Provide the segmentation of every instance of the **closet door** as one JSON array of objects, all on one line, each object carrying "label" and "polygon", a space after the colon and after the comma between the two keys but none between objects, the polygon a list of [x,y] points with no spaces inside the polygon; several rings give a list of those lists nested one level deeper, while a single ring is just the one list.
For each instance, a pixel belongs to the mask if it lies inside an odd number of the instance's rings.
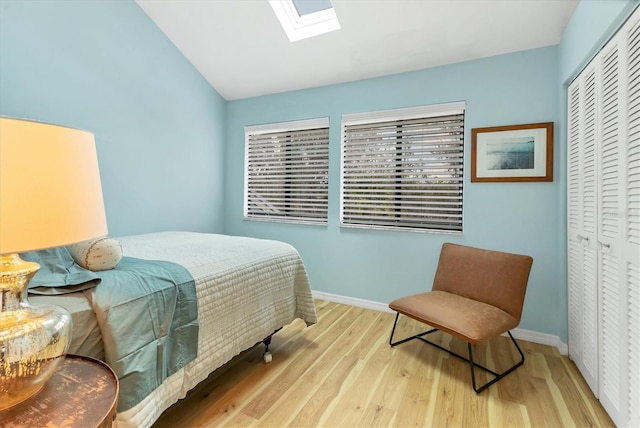
[{"label": "closet door", "polygon": [[601,113],[598,157],[599,161],[598,212],[598,269],[600,321],[599,397],[603,406],[619,426],[640,426],[640,360],[638,356],[640,349],[640,196],[640,12],[636,11],[614,38],[608,43],[598,56],[602,78],[601,89]]},{"label": "closet door", "polygon": [[623,213],[621,247],[621,270],[620,283],[624,284],[626,297],[625,307],[626,321],[625,337],[626,353],[626,366],[621,367],[621,375],[624,379],[623,384],[624,392],[627,399],[626,412],[626,426],[640,426],[640,9],[637,9],[625,27],[623,35],[627,51],[625,68],[627,75],[623,92],[627,95],[625,107],[625,144],[622,151],[624,162],[620,170],[623,175],[622,200],[621,212]]},{"label": "closet door", "polygon": [[[585,368],[580,366],[582,359],[582,322],[584,315],[582,307],[583,256],[583,244],[580,238],[582,229],[582,188],[580,178],[582,174],[581,163],[581,150],[582,128],[581,124],[582,110],[582,79],[576,79],[568,89],[568,102],[567,171],[567,186],[568,264],[568,348],[569,356],[578,366],[582,373]],[[593,376],[587,382],[593,390],[592,382],[596,382]]]},{"label": "closet door", "polygon": [[617,426],[640,426],[640,9],[637,9],[627,22],[570,86],[568,92],[568,268],[569,354]]},{"label": "closet door", "polygon": [[594,393],[598,396],[598,302],[596,242],[596,134],[597,111],[596,106],[596,68],[591,65],[569,86],[568,167],[568,292],[569,314],[569,355],[576,364]]},{"label": "closet door", "polygon": [[626,82],[626,71],[620,66],[626,59],[624,44],[620,34],[611,40],[599,54],[596,61],[598,70],[598,94],[600,117],[598,123],[597,148],[598,169],[597,204],[597,246],[599,302],[600,313],[599,320],[599,397],[602,404],[614,420],[620,420],[622,411],[626,404],[624,388],[624,379],[620,370],[626,366],[626,358],[624,334],[627,323],[625,303],[626,299],[624,282],[621,278],[623,267],[621,253],[623,209],[624,167],[625,161],[624,151],[626,120],[624,113],[627,95],[621,90]]}]

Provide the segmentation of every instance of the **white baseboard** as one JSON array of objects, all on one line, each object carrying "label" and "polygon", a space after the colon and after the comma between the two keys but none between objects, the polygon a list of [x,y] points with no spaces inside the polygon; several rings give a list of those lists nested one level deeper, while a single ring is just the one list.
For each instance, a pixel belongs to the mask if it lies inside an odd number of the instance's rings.
[{"label": "white baseboard", "polygon": [[380,312],[395,313],[388,306],[388,304],[367,300],[355,298],[316,291],[312,291],[312,296],[318,299],[332,302],[339,303],[362,308],[375,310]]},{"label": "white baseboard", "polygon": [[545,345],[556,347],[561,355],[568,355],[568,345],[562,342],[558,336],[522,329],[517,328],[511,331],[515,338],[532,342]]},{"label": "white baseboard", "polygon": [[[317,291],[312,291],[313,297],[322,300],[368,309],[390,313],[396,313],[388,307],[388,304],[367,300]],[[545,345],[556,347],[562,355],[568,355],[568,348],[567,344],[562,342],[558,336],[527,330],[517,328],[511,331],[515,338]]]}]

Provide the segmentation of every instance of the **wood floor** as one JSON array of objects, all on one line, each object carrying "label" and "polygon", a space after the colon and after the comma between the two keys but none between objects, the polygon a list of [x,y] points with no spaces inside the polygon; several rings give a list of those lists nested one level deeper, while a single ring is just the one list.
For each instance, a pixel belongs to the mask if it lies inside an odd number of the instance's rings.
[{"label": "wood floor", "polygon": [[[262,363],[262,344],[238,356],[191,391],[188,396],[165,412],[153,427],[219,427],[223,426],[302,427],[596,427],[615,426],[593,395],[572,362],[552,347],[520,341],[526,360],[522,367],[477,396],[471,388],[468,364],[434,347],[415,340],[392,348],[387,344],[394,316],[390,314],[323,301],[316,301],[319,323],[308,328],[299,319],[276,334],[271,345],[273,363]],[[518,358],[507,338],[500,337],[489,345],[476,347],[474,354],[481,362],[500,371]],[[401,317],[397,338],[424,330],[420,323]],[[442,334],[439,341],[466,356],[466,344]]]}]

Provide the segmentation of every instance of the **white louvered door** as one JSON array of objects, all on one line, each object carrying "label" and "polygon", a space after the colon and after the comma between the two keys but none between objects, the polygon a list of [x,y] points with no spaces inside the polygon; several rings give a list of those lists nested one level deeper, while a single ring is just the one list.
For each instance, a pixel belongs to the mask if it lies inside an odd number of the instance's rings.
[{"label": "white louvered door", "polygon": [[628,399],[626,409],[628,426],[640,427],[640,9],[637,9],[624,29],[622,37],[626,50],[626,60],[623,64],[626,72],[626,77],[624,93],[627,95],[624,107],[624,131],[626,143],[622,149],[623,166],[620,170],[623,175],[621,192],[623,202],[620,208],[623,213],[621,225],[621,268],[620,283],[625,285],[626,328],[621,330],[627,335],[624,339],[626,364],[621,370],[625,375],[622,394]]},{"label": "white louvered door", "polygon": [[568,268],[569,354],[604,407],[618,426],[640,426],[640,119],[640,13],[637,9],[629,20],[568,88]]},{"label": "white louvered door", "polygon": [[620,224],[623,201],[621,189],[623,176],[620,172],[620,166],[624,165],[623,151],[624,141],[624,121],[623,106],[625,97],[621,90],[625,77],[620,67],[620,56],[625,56],[618,36],[611,41],[599,55],[597,66],[600,74],[599,91],[599,105],[601,116],[599,121],[598,148],[598,236],[597,241],[600,320],[600,342],[599,363],[600,371],[599,396],[603,405],[612,416],[620,413],[623,403],[621,386],[624,380],[620,371],[625,365],[624,343],[621,333],[626,323],[624,304],[625,291],[620,280],[621,229]]},{"label": "white louvered door", "polygon": [[598,313],[597,289],[596,254],[594,244],[596,240],[596,94],[595,86],[596,76],[595,67],[591,66],[569,87],[569,129],[568,142],[569,146],[568,185],[569,198],[568,205],[569,223],[568,227],[569,273],[568,281],[569,295],[569,353],[587,382],[596,395],[598,390],[598,317],[593,315]]}]

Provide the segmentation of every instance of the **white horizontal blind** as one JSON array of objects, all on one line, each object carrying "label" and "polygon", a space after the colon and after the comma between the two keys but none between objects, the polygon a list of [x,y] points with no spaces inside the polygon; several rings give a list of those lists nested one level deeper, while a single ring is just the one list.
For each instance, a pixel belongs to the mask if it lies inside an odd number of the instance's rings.
[{"label": "white horizontal blind", "polygon": [[464,119],[464,103],[453,103],[444,105],[405,109],[365,114],[343,116],[342,127],[341,202],[341,225],[353,227],[382,228],[462,232]]},{"label": "white horizontal blind", "polygon": [[328,177],[329,123],[328,118],[245,127],[245,182],[244,215],[246,219],[251,219],[305,223],[326,224],[328,213]]}]

